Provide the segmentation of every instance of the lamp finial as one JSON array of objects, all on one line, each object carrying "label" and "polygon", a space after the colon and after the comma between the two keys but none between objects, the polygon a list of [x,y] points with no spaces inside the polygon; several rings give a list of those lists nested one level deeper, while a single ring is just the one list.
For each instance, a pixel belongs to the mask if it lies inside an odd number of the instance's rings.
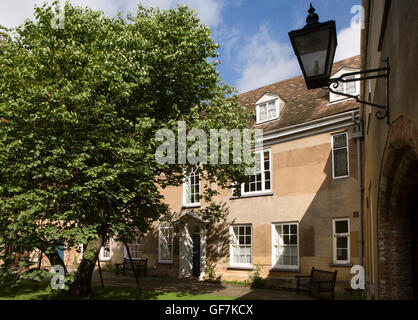
[{"label": "lamp finial", "polygon": [[307,25],[308,26],[319,22],[319,18],[318,14],[315,13],[315,8],[313,8],[312,3],[310,3],[310,7],[308,11],[309,13],[309,14],[306,19]]}]

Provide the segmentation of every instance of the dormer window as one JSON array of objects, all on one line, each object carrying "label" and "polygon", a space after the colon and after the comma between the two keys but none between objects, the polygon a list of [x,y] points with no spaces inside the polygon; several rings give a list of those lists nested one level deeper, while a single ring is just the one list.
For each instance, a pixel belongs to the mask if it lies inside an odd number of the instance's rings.
[{"label": "dormer window", "polygon": [[266,94],[256,102],[256,123],[258,124],[274,120],[279,118],[280,110],[280,106],[282,102],[278,96],[270,94]]},{"label": "dormer window", "polygon": [[278,110],[276,101],[273,101],[257,106],[258,119],[257,123],[260,123],[272,120],[278,118]]},{"label": "dormer window", "polygon": [[[332,87],[334,91],[340,92],[356,96],[360,94],[360,88],[358,80],[357,82],[340,82],[338,87],[336,88]],[[329,95],[329,100],[332,104],[332,102],[337,102],[342,100],[351,99],[347,97],[342,95],[335,94],[330,92]],[[344,68],[330,77],[332,78],[337,78],[341,76],[342,74],[352,72],[358,71],[359,70]],[[345,79],[351,79],[358,78],[358,76],[354,76],[350,77],[346,77]]]}]

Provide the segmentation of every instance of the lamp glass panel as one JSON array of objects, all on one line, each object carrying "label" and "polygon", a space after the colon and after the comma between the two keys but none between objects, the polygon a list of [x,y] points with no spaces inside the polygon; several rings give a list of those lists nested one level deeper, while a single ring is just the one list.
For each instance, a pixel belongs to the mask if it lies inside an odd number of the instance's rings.
[{"label": "lamp glass panel", "polygon": [[325,70],[327,55],[328,46],[330,38],[330,29],[322,29],[298,36],[295,37],[295,43],[307,77],[311,77],[325,74],[328,70]]}]

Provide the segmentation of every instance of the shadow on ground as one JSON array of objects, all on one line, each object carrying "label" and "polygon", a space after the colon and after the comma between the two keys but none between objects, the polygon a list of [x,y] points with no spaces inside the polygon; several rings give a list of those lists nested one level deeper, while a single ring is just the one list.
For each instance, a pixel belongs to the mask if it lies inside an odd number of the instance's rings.
[{"label": "shadow on ground", "polygon": [[[312,299],[309,294],[305,293],[297,294],[295,290],[287,289],[265,289],[251,288],[248,286],[229,284],[204,282],[193,279],[178,279],[170,277],[139,277],[140,287],[145,291],[145,299],[159,299],[160,294],[169,292],[178,297],[186,296],[193,299],[190,295],[206,295],[206,299],[216,299],[222,297],[226,297],[235,299],[252,300],[308,300]],[[116,276],[114,272],[105,271],[103,274],[104,290],[108,287],[131,288],[136,288],[136,284],[135,279],[132,273],[126,273],[126,276],[120,275]],[[101,286],[99,273],[95,272],[93,276],[93,286]]]}]

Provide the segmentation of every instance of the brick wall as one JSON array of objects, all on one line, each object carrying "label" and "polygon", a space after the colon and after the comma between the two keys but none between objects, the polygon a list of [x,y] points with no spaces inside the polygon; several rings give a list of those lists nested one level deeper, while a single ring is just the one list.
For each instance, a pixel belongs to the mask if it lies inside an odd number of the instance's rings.
[{"label": "brick wall", "polygon": [[417,207],[415,198],[418,187],[418,132],[411,122],[402,117],[392,123],[389,134],[383,159],[379,195],[378,218],[379,291],[379,299],[409,299],[414,297],[414,287],[417,275],[414,260],[418,260],[416,245],[417,234],[414,229],[415,213]]}]

